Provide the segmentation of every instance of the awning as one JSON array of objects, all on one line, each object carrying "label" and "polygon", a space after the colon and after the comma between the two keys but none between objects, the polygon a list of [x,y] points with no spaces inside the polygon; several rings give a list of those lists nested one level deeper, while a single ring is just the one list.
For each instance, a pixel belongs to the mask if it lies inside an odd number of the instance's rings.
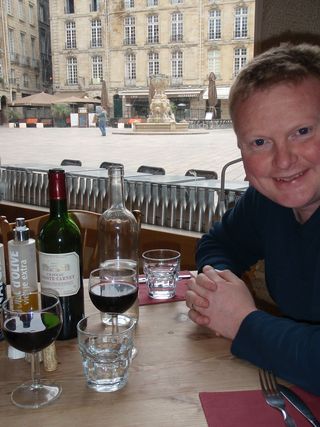
[{"label": "awning", "polygon": [[[228,99],[229,97],[230,87],[228,86],[217,86],[217,95],[218,99]],[[208,99],[208,89],[207,87],[203,94],[203,99]]]},{"label": "awning", "polygon": [[[168,88],[165,92],[168,97],[174,97],[172,96],[189,98],[192,97],[199,97],[200,95],[205,89],[204,87],[197,87],[195,88]],[[149,95],[149,90],[146,88],[141,89],[134,88],[130,89],[121,90],[117,93],[121,96],[132,97],[148,97]]]}]

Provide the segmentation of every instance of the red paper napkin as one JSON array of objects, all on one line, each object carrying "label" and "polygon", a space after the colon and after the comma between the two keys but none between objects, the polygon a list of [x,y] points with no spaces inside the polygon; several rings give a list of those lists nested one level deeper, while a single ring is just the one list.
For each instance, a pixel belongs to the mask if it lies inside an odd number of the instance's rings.
[{"label": "red paper napkin", "polygon": [[[260,389],[252,391],[220,392],[203,392],[199,393],[200,399],[206,418],[209,427],[283,427],[284,423],[281,413],[267,405]],[[320,418],[320,397],[311,394],[297,387],[291,388],[299,395],[310,408],[316,417]],[[310,423],[288,402],[286,402],[286,409],[294,419],[298,427],[310,427]]]},{"label": "red paper napkin", "polygon": [[[176,290],[176,294],[175,297],[168,299],[154,299],[148,296],[148,287],[146,283],[140,283],[139,286],[139,305],[145,305],[154,304],[167,303],[179,301],[184,301],[187,288],[186,284],[188,280],[189,279],[182,279],[177,282]],[[180,274],[190,274],[190,272],[188,271],[181,271]]]}]

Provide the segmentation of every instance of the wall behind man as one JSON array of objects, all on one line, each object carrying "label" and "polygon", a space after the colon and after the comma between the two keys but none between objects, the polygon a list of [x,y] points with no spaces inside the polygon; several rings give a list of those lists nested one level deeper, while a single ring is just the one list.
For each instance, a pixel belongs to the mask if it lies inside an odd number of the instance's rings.
[{"label": "wall behind man", "polygon": [[264,51],[273,46],[277,46],[282,42],[290,41],[296,43],[303,42],[307,42],[320,45],[320,0],[256,0],[255,35],[255,43],[254,54],[256,55]]}]

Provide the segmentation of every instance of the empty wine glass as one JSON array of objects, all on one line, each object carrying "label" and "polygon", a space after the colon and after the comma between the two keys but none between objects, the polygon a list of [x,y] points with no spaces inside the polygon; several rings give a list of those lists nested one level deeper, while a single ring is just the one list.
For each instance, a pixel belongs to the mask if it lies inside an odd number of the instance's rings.
[{"label": "empty wine glass", "polygon": [[17,301],[16,297],[12,297],[6,300],[2,306],[2,328],[4,336],[10,345],[19,350],[31,354],[31,374],[32,380],[19,386],[12,392],[11,397],[12,402],[17,406],[23,408],[39,408],[51,402],[59,396],[62,390],[59,385],[40,379],[40,369],[39,352],[51,344],[57,337],[61,329],[62,323],[62,312],[60,303],[58,297],[52,294],[47,294],[35,292],[26,296],[30,302],[27,308],[23,311],[17,307]]}]

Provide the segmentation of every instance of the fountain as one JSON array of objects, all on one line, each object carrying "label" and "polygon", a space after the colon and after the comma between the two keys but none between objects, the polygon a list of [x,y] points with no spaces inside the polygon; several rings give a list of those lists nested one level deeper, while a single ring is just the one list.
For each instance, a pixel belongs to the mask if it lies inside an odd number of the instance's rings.
[{"label": "fountain", "polygon": [[165,90],[168,84],[168,80],[167,76],[159,74],[151,77],[150,82],[151,103],[150,106],[150,115],[146,123],[135,123],[134,132],[151,133],[171,133],[182,132],[184,133],[188,131],[188,123],[184,122],[177,123],[168,98],[165,93]]}]

